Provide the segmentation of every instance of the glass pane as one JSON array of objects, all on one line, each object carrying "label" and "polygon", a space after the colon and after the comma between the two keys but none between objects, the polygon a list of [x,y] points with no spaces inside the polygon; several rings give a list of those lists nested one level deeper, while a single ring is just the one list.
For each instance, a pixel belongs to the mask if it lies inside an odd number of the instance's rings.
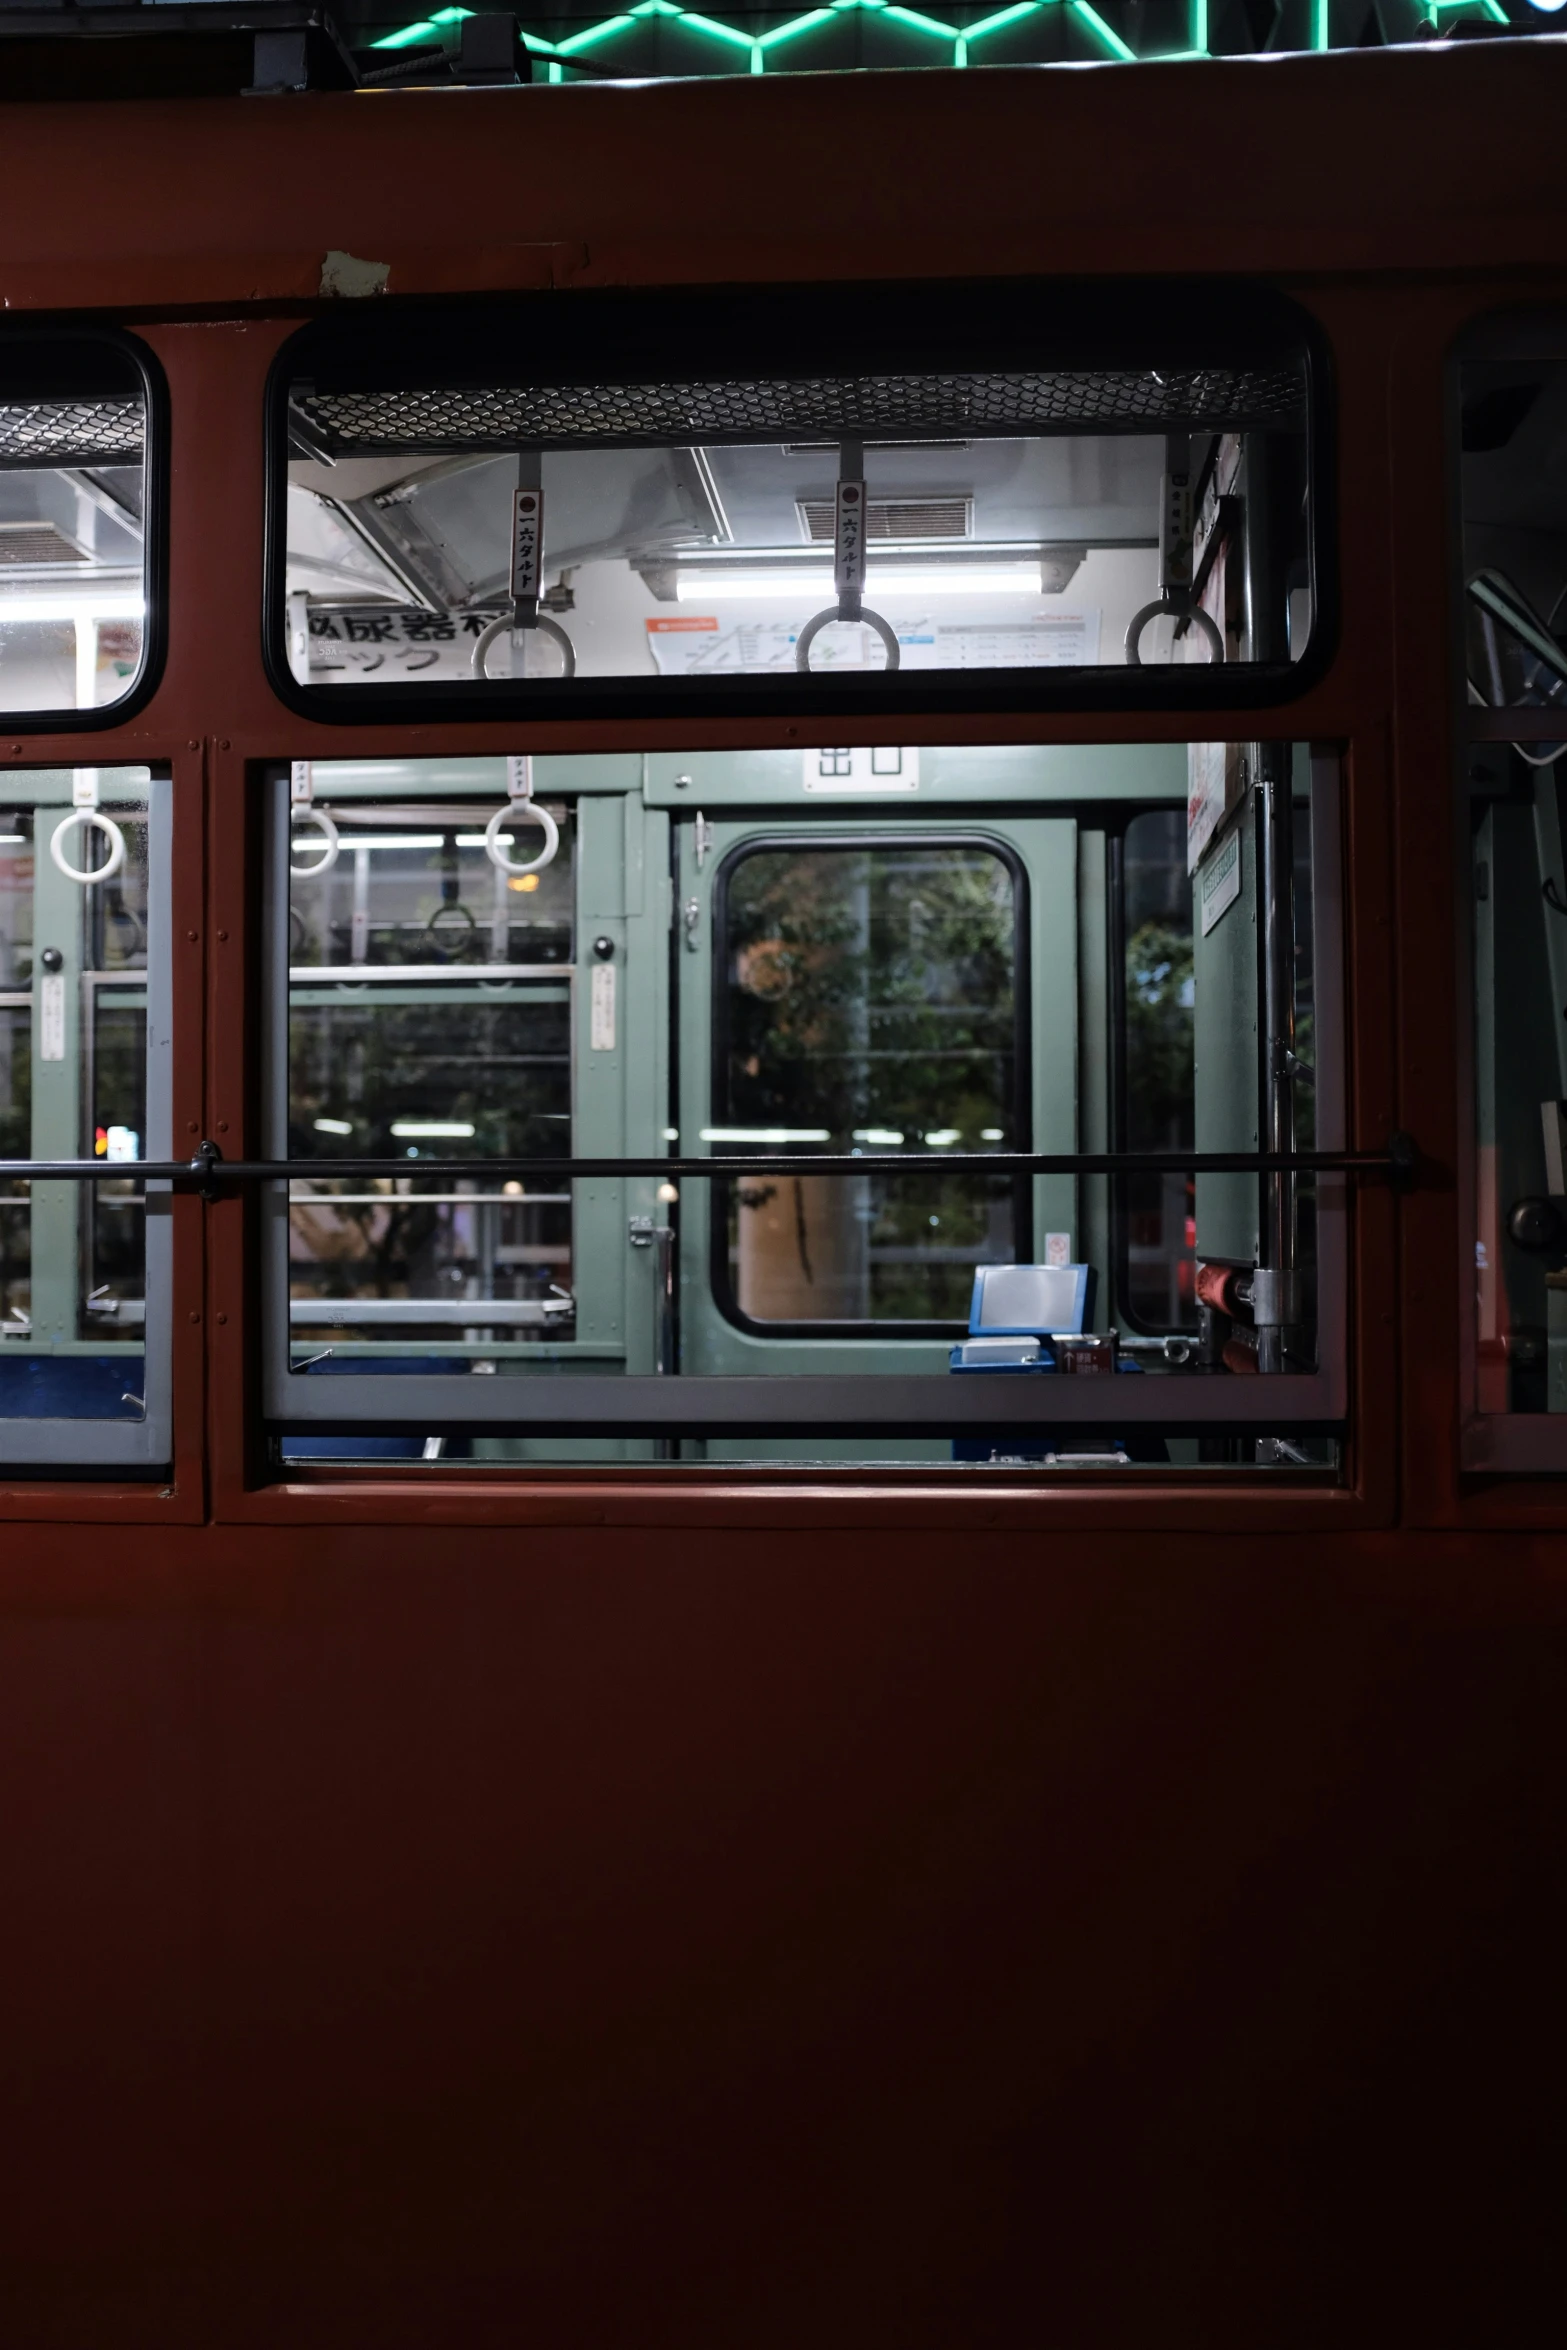
[{"label": "glass pane", "polygon": [[[494,807],[386,804],[336,798],[326,780],[316,804],[336,829],[339,847],[323,868],[325,834],[299,823],[291,841],[288,1150],[292,1159],[322,1161],[322,1173],[294,1179],[289,1220],[290,1321],[300,1357],[322,1361],[322,1343],[418,1346],[418,1358],[379,1358],[384,1368],[419,1369],[477,1342],[528,1346],[572,1331],[572,1200],[564,1180],[494,1181],[441,1172],[442,1161],[492,1157],[569,1158],[572,1133],[571,984],[516,980],[510,974],[571,960],[574,826],[563,808],[558,853],[541,872],[509,875],[485,854],[484,827]],[[332,1180],[331,1160],[390,1156],[407,1162],[406,1176]],[[510,863],[528,861],[522,820],[496,840]],[[327,974],[344,965],[376,977],[333,981]]]},{"label": "glass pane", "polygon": [[[289,954],[292,965],[488,966],[569,963],[572,957],[572,844],[568,811],[557,804],[550,811],[565,828],[557,856],[542,871],[509,875],[487,856],[483,837],[494,803],[469,809],[417,806],[407,811],[334,798],[328,792],[317,803],[337,829],[339,847],[331,854],[326,836],[300,820],[293,840]],[[535,852],[532,831],[522,824],[498,833],[497,845],[514,865],[527,863]]]},{"label": "glass pane", "polygon": [[[1043,361],[1022,346],[1004,367],[976,361],[995,340],[995,313],[953,328],[950,364],[928,356],[950,295],[926,299],[917,325],[901,335],[884,294],[875,362],[862,372],[813,371],[808,354],[825,343],[819,304],[789,336],[790,296],[701,317],[685,336],[664,317],[572,353],[555,318],[545,339],[520,339],[498,312],[444,318],[439,333],[323,330],[306,339],[287,404],[287,644],[297,682],[324,690],[440,687],[640,680],[659,696],[721,692],[750,677],[796,692],[807,666],[819,676],[1096,669],[1209,661],[1286,664],[1301,657],[1314,621],[1308,486],[1308,373],[1301,342],[1275,325],[1252,337],[1232,320],[1202,349],[1192,327],[1150,323],[1111,357],[1100,316]],[[743,314],[778,351],[773,365],[739,373]],[[648,349],[680,347],[678,381],[647,373]],[[900,369],[894,354],[912,335],[926,356]]]},{"label": "glass pane", "polygon": [[[144,1417],[147,1243],[145,1190],[133,1168],[150,1154],[148,1032],[149,785],[143,771],[106,769],[11,777],[0,813],[0,1158],[123,1162],[126,1172],[99,1182],[31,1181],[15,1171],[0,1178],[0,1418],[140,1421]],[[78,782],[96,792],[96,811],[72,805]]]},{"label": "glass pane", "polygon": [[139,681],[143,661],[145,400],[141,377],[127,356],[110,344],[64,338],[9,341],[0,348],[0,710],[62,712],[103,707],[121,700]]},{"label": "glass pane", "polygon": [[[721,1007],[724,1082],[712,1142],[725,1148],[763,1147],[772,1136],[825,1152],[1021,1148],[1017,1088],[1020,1061],[1015,981],[1018,893],[1013,869],[992,850],[934,842],[926,847],[767,849],[742,855],[727,876],[725,970]],[[755,1321],[967,1321],[975,1265],[1014,1259],[1019,1205],[1015,1182],[969,1175],[814,1179],[804,1173],[729,1186],[729,1272],[739,1313]]]}]

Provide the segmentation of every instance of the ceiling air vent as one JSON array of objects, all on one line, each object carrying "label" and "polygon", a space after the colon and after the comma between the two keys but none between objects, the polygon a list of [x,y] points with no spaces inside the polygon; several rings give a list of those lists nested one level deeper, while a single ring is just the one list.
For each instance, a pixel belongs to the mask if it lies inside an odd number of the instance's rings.
[{"label": "ceiling air vent", "polygon": [[[971,528],[971,501],[964,493],[926,497],[868,498],[866,507],[867,537],[869,542],[950,541],[968,538]],[[834,535],[834,500],[829,497],[796,501],[806,536],[812,542],[831,542]]]},{"label": "ceiling air vent", "polygon": [[0,569],[82,563],[88,560],[83,550],[47,520],[0,521]]}]

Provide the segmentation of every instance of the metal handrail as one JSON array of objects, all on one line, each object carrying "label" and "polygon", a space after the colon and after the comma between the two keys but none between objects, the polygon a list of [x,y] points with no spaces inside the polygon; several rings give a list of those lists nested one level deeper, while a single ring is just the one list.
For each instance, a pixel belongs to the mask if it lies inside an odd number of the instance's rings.
[{"label": "metal handrail", "polygon": [[1411,1135],[1396,1131],[1382,1150],[1086,1152],[1051,1153],[938,1151],[819,1154],[758,1151],[755,1155],[570,1158],[516,1157],[439,1157],[413,1164],[405,1157],[229,1160],[216,1143],[205,1140],[189,1158],[163,1161],[0,1160],[0,1180],[55,1181],[135,1181],[193,1183],[207,1191],[218,1185],[311,1178],[315,1181],[546,1176],[553,1179],[728,1179],[780,1174],[838,1177],[936,1172],[997,1175],[1284,1172],[1381,1176],[1404,1186],[1416,1181],[1420,1155]]}]

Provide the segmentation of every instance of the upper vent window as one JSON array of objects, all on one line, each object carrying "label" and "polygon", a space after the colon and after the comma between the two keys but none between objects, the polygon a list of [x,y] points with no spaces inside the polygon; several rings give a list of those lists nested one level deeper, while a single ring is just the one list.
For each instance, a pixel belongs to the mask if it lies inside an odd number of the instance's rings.
[{"label": "upper vent window", "polygon": [[[434,314],[388,304],[373,319],[323,320],[287,347],[274,386],[272,661],[282,688],[346,719],[371,707],[649,711],[950,702],[959,693],[1058,701],[1097,678],[1099,698],[1257,699],[1259,671],[1287,680],[1316,624],[1315,518],[1309,490],[1311,364],[1294,320],[1217,318],[1156,291],[1113,307],[1038,292],[1002,305],[939,289],[855,299],[792,294],[679,301],[587,295]],[[995,318],[1036,317],[1000,349]]]}]

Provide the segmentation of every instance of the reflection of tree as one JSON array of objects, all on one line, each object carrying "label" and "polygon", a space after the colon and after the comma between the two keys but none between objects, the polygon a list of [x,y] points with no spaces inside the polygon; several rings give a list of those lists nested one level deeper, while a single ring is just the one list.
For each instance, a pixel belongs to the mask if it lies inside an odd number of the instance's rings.
[{"label": "reflection of tree", "polygon": [[1194,959],[1191,932],[1157,920],[1142,924],[1128,942],[1126,957],[1126,1048],[1128,1141],[1131,1148],[1173,1147],[1192,1140],[1194,1065]]},{"label": "reflection of tree", "polygon": [[[828,1148],[849,1149],[857,1130],[899,1132],[916,1149],[931,1131],[953,1132],[966,1150],[982,1149],[987,1128],[1015,1144],[1014,892],[1008,867],[993,853],[934,847],[755,853],[733,872],[728,903],[729,991],[728,1118],[741,1125],[824,1128]],[[1011,1252],[1010,1185],[971,1176],[880,1177],[845,1190],[844,1212],[865,1216],[871,1249],[919,1252],[927,1261],[872,1263],[870,1311],[885,1318],[960,1317],[967,1309],[972,1265],[931,1260],[936,1249],[1006,1256]]]},{"label": "reflection of tree", "polygon": [[824,1126],[840,1145],[857,1127],[878,1126],[906,1131],[955,1126],[973,1148],[983,1126],[1003,1124],[1010,1113],[1013,1037],[1013,892],[1002,861],[982,851],[759,852],[741,863],[731,885],[729,907],[731,1053],[729,1114],[739,1122]]}]

